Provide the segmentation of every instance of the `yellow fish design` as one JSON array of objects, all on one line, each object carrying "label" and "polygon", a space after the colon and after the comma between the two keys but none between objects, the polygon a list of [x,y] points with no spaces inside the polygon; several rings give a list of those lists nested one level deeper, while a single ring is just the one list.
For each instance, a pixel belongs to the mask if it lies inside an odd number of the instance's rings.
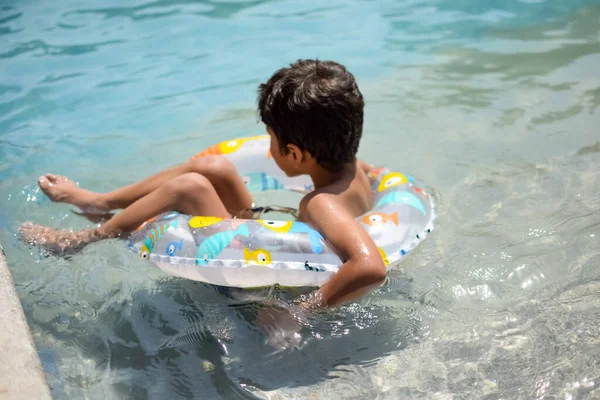
[{"label": "yellow fish design", "polygon": [[272,261],[272,256],[267,250],[263,249],[257,249],[252,251],[247,248],[244,248],[244,255],[245,263],[248,264],[253,260],[253,264],[264,265],[269,265]]},{"label": "yellow fish design", "polygon": [[380,182],[378,189],[378,192],[381,192],[392,187],[404,184],[408,182],[408,179],[402,174],[397,172],[393,172],[385,175]]},{"label": "yellow fish design", "polygon": [[209,216],[195,216],[190,219],[189,222],[190,227],[195,229],[210,226],[222,221],[222,218]]},{"label": "yellow fish design", "polygon": [[266,228],[272,231],[279,233],[288,233],[292,227],[293,223],[293,221],[284,221],[262,220],[257,220],[257,222],[258,222]]},{"label": "yellow fish design", "polygon": [[373,213],[366,215],[362,218],[362,222],[370,226],[384,224],[388,222],[388,221],[392,221],[397,227],[399,223],[398,220],[398,211],[390,214],[379,212],[376,213]]},{"label": "yellow fish design", "polygon": [[389,261],[387,256],[385,252],[382,248],[378,248],[380,254],[383,260],[385,266],[387,267],[389,265]]},{"label": "yellow fish design", "polygon": [[192,159],[198,158],[211,155],[219,155],[230,154],[236,152],[242,145],[248,141],[263,139],[268,138],[268,135],[261,135],[244,138],[234,139],[222,142],[211,147],[195,155]]}]

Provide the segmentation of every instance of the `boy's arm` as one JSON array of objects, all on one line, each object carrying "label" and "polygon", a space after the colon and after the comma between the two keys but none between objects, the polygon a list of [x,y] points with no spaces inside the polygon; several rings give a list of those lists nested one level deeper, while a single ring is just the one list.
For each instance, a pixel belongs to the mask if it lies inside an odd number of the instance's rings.
[{"label": "boy's arm", "polygon": [[298,304],[295,312],[283,306],[284,310],[276,307],[270,308],[266,307],[260,310],[258,316],[258,323],[269,335],[271,344],[276,347],[284,347],[295,346],[300,341],[299,332],[302,326],[300,320],[306,317],[306,312],[334,306],[360,298],[369,291],[382,283],[386,277],[386,269],[378,249],[371,237],[361,225],[331,196],[325,193],[305,197],[300,205],[300,209],[304,221],[309,223],[322,232],[344,262],[336,274],[317,291],[312,293],[307,300],[303,300]]},{"label": "boy's arm", "polygon": [[318,230],[322,232],[344,262],[336,274],[312,296],[310,301],[299,305],[303,308],[317,308],[334,306],[357,299],[361,297],[384,281],[386,277],[386,269],[378,249],[372,238],[360,224],[333,198],[325,194],[319,194],[308,199],[305,206],[301,206],[301,212],[305,219]]}]

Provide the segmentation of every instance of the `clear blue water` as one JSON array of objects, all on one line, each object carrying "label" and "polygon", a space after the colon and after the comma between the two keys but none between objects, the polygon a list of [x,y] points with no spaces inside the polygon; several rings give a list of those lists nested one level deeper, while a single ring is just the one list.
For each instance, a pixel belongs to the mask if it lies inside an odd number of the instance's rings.
[{"label": "clear blue water", "polygon": [[[3,0],[0,9],[0,237],[55,398],[381,398],[599,398],[600,370],[597,334],[600,330],[600,135],[600,2],[590,0],[258,1],[75,1]],[[70,259],[41,258],[37,250],[21,245],[14,234],[26,219],[67,229],[88,226],[65,206],[48,203],[35,187],[36,177],[45,172],[62,173],[93,190],[105,191],[143,177],[185,159],[219,140],[263,131],[255,112],[256,87],[279,67],[303,57],[338,60],[355,73],[367,102],[365,135],[359,156],[367,161],[392,166],[423,180],[434,192],[439,205],[438,228],[409,259],[391,272],[389,283],[359,303],[329,313],[305,329],[303,348],[276,352],[266,344],[253,319],[254,305],[231,301],[207,286],[169,277],[135,258],[118,240],[95,245]]]}]

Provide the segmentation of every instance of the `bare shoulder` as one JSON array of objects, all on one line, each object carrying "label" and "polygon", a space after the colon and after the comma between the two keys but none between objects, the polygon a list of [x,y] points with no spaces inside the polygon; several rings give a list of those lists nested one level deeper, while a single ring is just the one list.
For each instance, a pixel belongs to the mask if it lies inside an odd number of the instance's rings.
[{"label": "bare shoulder", "polygon": [[356,218],[372,209],[373,205],[373,194],[371,190],[371,183],[363,169],[359,166],[355,171],[349,174],[344,178],[332,184],[314,191],[305,196],[300,203],[299,208],[301,218],[307,222],[309,218],[314,223],[320,223],[314,218],[321,219],[340,218],[342,215]]},{"label": "bare shoulder", "polygon": [[301,201],[299,205],[299,209],[300,215],[305,222],[318,225],[319,220],[323,218],[327,218],[331,212],[336,213],[343,211],[343,205],[339,200],[337,195],[320,191],[315,191],[305,196]]},{"label": "bare shoulder", "polygon": [[300,205],[300,214],[304,222],[309,224],[324,235],[329,242],[342,258],[347,259],[355,257],[379,257],[377,249],[372,239],[366,231],[349,211],[340,197],[329,193],[312,193],[304,198]]},{"label": "bare shoulder", "polygon": [[302,199],[299,207],[300,215],[303,221],[310,224],[316,229],[324,233],[326,230],[330,230],[334,227],[338,227],[342,224],[347,223],[354,222],[355,218],[347,207],[346,202],[338,195],[325,192],[313,192]]}]

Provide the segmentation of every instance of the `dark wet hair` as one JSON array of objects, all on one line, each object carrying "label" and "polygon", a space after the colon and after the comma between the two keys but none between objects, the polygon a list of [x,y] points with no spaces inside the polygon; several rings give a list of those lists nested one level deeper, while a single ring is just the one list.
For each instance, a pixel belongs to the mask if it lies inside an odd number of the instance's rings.
[{"label": "dark wet hair", "polygon": [[310,153],[322,167],[332,170],[341,169],[345,163],[354,161],[362,134],[364,114],[364,101],[353,76],[344,66],[333,61],[300,60],[275,72],[267,82],[259,86],[258,107],[261,120],[272,129],[284,152],[288,144],[293,144]]}]

